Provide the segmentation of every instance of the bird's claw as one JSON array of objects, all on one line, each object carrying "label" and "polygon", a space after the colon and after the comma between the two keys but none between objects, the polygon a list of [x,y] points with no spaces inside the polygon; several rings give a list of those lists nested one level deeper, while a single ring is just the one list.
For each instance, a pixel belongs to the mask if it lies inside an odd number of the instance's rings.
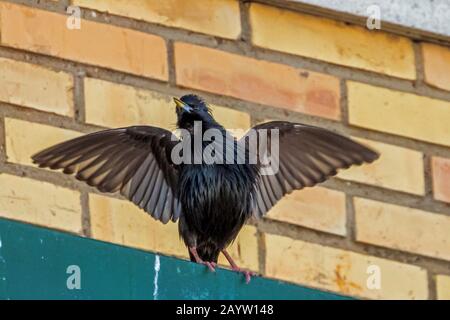
[{"label": "bird's claw", "polygon": [[239,268],[232,268],[233,271],[244,274],[246,280],[246,284],[248,284],[250,281],[252,276],[256,276],[256,273],[251,271]]},{"label": "bird's claw", "polygon": [[218,265],[214,262],[203,261],[199,262],[200,263],[207,266],[208,268],[211,272],[215,272],[215,267]]}]

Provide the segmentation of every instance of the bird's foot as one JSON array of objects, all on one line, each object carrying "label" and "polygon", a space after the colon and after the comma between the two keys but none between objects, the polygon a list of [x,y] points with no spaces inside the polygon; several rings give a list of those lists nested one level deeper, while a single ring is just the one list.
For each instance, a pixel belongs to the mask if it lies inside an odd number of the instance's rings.
[{"label": "bird's foot", "polygon": [[214,262],[203,261],[199,256],[197,251],[195,247],[189,247],[189,250],[193,256],[196,262],[197,263],[201,264],[206,265],[211,272],[215,272],[215,267],[218,265]]},{"label": "bird's foot", "polygon": [[232,270],[236,272],[241,273],[245,275],[246,283],[247,285],[250,281],[252,276],[256,276],[256,273],[245,269],[240,268],[236,266],[237,267],[232,267]]},{"label": "bird's foot", "polygon": [[204,265],[206,265],[211,272],[215,272],[215,267],[216,269],[217,265],[215,262],[202,261],[197,262]]},{"label": "bird's foot", "polygon": [[239,273],[243,273],[245,275],[246,283],[247,285],[250,281],[252,276],[256,276],[256,273],[245,269],[240,268],[234,261],[229,253],[224,249],[223,248],[222,252],[230,264],[232,270]]}]

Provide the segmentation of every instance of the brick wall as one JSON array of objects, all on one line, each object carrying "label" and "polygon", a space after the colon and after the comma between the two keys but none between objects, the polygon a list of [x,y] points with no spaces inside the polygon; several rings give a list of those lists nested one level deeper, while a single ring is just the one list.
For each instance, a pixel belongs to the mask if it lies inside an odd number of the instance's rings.
[{"label": "brick wall", "polygon": [[[263,221],[254,221],[244,228],[231,250],[239,263],[266,276],[363,298],[442,299],[450,297],[450,48],[380,31],[370,31],[361,27],[282,8],[282,2],[269,1],[272,5],[225,0],[115,1],[64,0],[60,1],[0,1],[0,216],[57,229],[93,238],[187,258],[187,252],[178,237],[176,224],[162,225],[119,196],[101,194],[70,177],[32,166],[29,155],[43,148],[61,141],[104,128],[149,123],[174,130],[175,117],[171,97],[191,92],[200,94],[213,104],[214,115],[227,127],[247,129],[253,124],[269,119],[291,120],[321,126],[349,135],[381,151],[381,158],[372,165],[351,169],[318,187],[295,192],[281,201]],[[70,3],[82,7],[81,30],[66,29],[66,8]],[[381,272],[381,287],[373,290],[367,286],[368,266],[377,265]]]}]

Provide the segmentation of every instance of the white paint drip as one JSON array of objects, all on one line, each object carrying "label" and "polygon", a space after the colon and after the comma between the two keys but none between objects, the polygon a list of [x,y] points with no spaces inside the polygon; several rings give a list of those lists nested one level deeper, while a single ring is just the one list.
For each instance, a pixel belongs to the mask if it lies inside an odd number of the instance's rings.
[{"label": "white paint drip", "polygon": [[0,236],[0,262],[5,263],[5,261],[1,253],[2,245],[2,241]]},{"label": "white paint drip", "polygon": [[158,282],[160,267],[160,259],[159,255],[156,255],[155,258],[154,269],[155,273],[154,278],[154,286],[153,299],[156,300],[158,299]]}]

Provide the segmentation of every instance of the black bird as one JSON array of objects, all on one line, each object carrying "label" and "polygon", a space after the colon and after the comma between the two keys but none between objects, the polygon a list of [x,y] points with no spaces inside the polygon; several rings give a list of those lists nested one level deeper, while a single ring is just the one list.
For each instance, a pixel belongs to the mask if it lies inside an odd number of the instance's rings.
[{"label": "black bird", "polygon": [[[305,187],[311,187],[336,174],[338,169],[373,161],[379,157],[376,152],[350,139],[322,128],[296,123],[276,121],[256,125],[240,140],[235,139],[215,120],[207,104],[198,96],[190,94],[175,99],[178,128],[185,130],[179,139],[171,132],[161,128],[149,126],[136,126],[106,130],[89,134],[54,146],[40,152],[32,157],[33,161],[41,167],[60,169],[102,192],[118,192],[157,219],[165,223],[179,220],[179,233],[188,248],[191,260],[206,265],[213,272],[221,252],[225,255],[233,270],[244,273],[248,283],[251,273],[238,267],[225,249],[236,237],[247,220],[252,217],[261,218],[285,195]],[[212,139],[201,142],[200,153],[213,144],[224,147],[222,155],[231,150],[225,163],[209,163],[204,159],[196,163],[194,157],[199,152],[193,147],[184,148],[178,153],[185,161],[178,163],[173,156],[179,143],[184,147],[195,139],[196,134],[203,134],[209,129],[215,129],[224,139]],[[274,156],[277,170],[270,174],[262,174],[267,168],[260,155]],[[250,132],[257,133],[257,152],[250,150]],[[278,129],[278,137],[270,131],[264,139],[262,134],[264,130]],[[271,148],[272,142],[278,142],[279,152],[275,155]],[[211,155],[221,155],[218,147]],[[200,132],[195,123],[201,124]]]}]

